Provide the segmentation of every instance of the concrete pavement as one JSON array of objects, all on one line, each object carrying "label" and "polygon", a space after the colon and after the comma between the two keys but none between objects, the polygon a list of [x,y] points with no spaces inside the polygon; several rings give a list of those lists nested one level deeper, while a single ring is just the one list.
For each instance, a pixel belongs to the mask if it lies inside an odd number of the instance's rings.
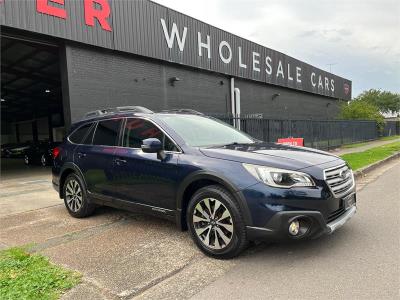
[{"label": "concrete pavement", "polygon": [[178,231],[174,224],[159,219],[108,208],[99,208],[91,218],[77,219],[70,217],[56,193],[44,180],[50,181],[49,173],[41,175],[42,169],[35,169],[34,176],[2,178],[0,194],[0,210],[9,209],[0,218],[0,248],[35,243],[34,249],[50,257],[51,261],[81,272],[83,276],[83,282],[62,297],[67,299],[186,299],[193,296],[197,299],[230,297],[235,298],[249,297],[254,298],[331,298],[336,297],[351,298],[392,298],[398,295],[399,257],[396,252],[399,248],[399,203],[393,199],[398,199],[400,159],[380,167],[358,181],[358,189],[362,189],[358,196],[359,212],[351,222],[331,236],[305,243],[278,245],[263,244],[251,247],[236,259],[225,261],[210,259],[199,252],[187,233]]}]

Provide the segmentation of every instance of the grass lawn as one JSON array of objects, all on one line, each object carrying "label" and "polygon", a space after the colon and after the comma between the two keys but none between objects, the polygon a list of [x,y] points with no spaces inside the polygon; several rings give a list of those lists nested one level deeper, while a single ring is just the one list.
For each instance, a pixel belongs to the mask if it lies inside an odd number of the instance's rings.
[{"label": "grass lawn", "polygon": [[341,158],[348,162],[352,169],[356,170],[373,163],[382,160],[391,155],[397,152],[400,152],[400,142],[396,142],[388,144],[381,146],[376,147],[365,151],[347,154],[342,155]]},{"label": "grass lawn", "polygon": [[38,254],[29,254],[24,248],[10,248],[0,252],[0,299],[58,299],[63,292],[71,288],[80,282],[81,277],[78,273],[64,269],[62,267],[51,264],[46,257]]},{"label": "grass lawn", "polygon": [[[363,143],[358,143],[346,145],[343,145],[342,148],[353,148],[362,146],[366,145],[371,142],[361,142]],[[396,136],[391,136],[379,138],[378,141],[385,141],[399,139],[400,137],[400,135],[394,135]]]}]

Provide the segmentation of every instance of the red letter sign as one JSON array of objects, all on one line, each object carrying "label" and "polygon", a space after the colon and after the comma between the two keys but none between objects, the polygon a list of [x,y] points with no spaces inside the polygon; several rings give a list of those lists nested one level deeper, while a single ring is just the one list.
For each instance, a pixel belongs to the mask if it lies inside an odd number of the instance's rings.
[{"label": "red letter sign", "polygon": [[41,13],[49,15],[58,17],[64,19],[66,19],[67,15],[66,11],[63,9],[48,5],[50,1],[51,2],[56,3],[62,5],[64,5],[64,0],[38,0],[36,1],[37,7],[37,11]]},{"label": "red letter sign", "polygon": [[[85,16],[85,20],[86,24],[90,26],[94,26],[95,21],[95,17],[99,22],[100,24],[103,29],[108,31],[112,31],[112,30],[107,20],[107,19],[110,15],[111,10],[109,4],[107,0],[84,0]],[[94,6],[95,2],[96,3],[102,6],[100,10],[96,10]]]},{"label": "red letter sign", "polygon": [[277,143],[279,144],[283,144],[287,145],[296,146],[304,147],[304,139],[302,138],[279,138]]}]

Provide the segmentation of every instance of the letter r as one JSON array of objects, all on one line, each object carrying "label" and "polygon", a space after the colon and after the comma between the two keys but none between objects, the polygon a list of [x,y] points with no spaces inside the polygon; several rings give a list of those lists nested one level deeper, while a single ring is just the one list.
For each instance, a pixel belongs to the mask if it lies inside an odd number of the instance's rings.
[{"label": "letter r", "polygon": [[[111,27],[107,19],[110,15],[111,13],[111,9],[108,0],[84,0],[85,18],[85,23],[90,26],[95,26],[95,19],[97,19],[99,23],[102,28],[103,29],[107,31],[112,31]],[[95,4],[99,4],[101,7],[101,9],[95,9],[94,3]]]}]

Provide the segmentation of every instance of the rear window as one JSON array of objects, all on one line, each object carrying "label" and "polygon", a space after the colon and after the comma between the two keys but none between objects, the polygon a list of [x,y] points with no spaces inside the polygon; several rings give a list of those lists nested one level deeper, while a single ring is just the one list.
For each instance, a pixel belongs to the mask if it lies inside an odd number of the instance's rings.
[{"label": "rear window", "polygon": [[89,131],[85,138],[81,143],[81,144],[90,145],[92,144],[93,136],[94,132],[96,128],[96,126],[92,126]]},{"label": "rear window", "polygon": [[81,144],[83,139],[84,139],[93,123],[89,123],[82,126],[76,130],[69,136],[69,140],[74,143],[77,144]]},{"label": "rear window", "polygon": [[116,146],[117,146],[118,142],[118,137],[121,124],[121,119],[112,119],[110,120],[100,121],[97,126],[94,136],[93,141],[93,145]]}]

